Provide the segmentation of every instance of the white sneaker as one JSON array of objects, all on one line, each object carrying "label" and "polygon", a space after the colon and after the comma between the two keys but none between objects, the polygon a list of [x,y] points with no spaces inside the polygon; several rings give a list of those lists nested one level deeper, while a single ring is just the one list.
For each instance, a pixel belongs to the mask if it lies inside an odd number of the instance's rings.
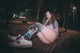
[{"label": "white sneaker", "polygon": [[27,48],[32,47],[32,41],[29,41],[25,39],[20,39],[14,42],[9,42],[9,45],[12,47],[23,48]]},{"label": "white sneaker", "polygon": [[18,36],[14,36],[8,35],[8,38],[12,41],[16,41],[16,40]]}]

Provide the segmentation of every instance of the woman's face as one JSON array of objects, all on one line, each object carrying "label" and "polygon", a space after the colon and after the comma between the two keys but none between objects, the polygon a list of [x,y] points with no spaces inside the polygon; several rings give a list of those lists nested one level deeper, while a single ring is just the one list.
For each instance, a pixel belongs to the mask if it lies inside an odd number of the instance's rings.
[{"label": "woman's face", "polygon": [[48,19],[52,18],[51,17],[51,14],[48,10],[46,13],[47,20]]}]

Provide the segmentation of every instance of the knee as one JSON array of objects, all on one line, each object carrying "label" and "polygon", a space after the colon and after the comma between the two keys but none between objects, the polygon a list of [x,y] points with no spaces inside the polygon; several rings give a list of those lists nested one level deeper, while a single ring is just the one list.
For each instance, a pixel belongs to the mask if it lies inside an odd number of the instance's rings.
[{"label": "knee", "polygon": [[36,24],[40,24],[42,23],[36,22],[34,23]]}]

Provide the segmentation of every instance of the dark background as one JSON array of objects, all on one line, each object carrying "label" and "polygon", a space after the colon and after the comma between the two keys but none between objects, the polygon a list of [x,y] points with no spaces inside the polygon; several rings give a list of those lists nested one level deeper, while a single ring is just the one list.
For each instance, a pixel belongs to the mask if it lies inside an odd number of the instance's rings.
[{"label": "dark background", "polygon": [[[43,1],[41,6],[40,10],[39,14],[40,13],[38,17],[38,21],[41,21],[43,18],[45,10],[50,10],[54,12],[59,15],[60,20],[59,23],[60,27],[63,27],[63,23],[65,28],[66,26],[68,29],[72,29],[74,30],[70,31],[69,30],[65,33],[62,34],[61,39],[60,37],[58,44],[57,42],[58,47],[55,47],[55,51],[54,49],[53,53],[80,53],[80,32],[78,36],[77,34],[79,33],[75,32],[72,32],[76,30],[79,31],[80,31],[80,14],[79,16],[80,12],[80,0],[42,0]],[[9,24],[9,22],[12,17],[13,19],[12,14],[12,12],[17,11],[25,11],[25,9],[31,9],[31,12],[28,13],[30,13],[35,17],[33,18],[37,19],[37,14],[39,13],[37,13],[39,6],[39,4],[41,0],[4,0],[0,0],[0,53],[8,53],[6,52],[11,53],[28,53],[32,52],[30,53],[36,53],[31,50],[35,50],[33,49],[29,49],[29,47],[26,51],[26,49],[17,48],[13,48],[8,45],[7,37],[10,33],[9,29],[10,30],[11,30],[9,27],[10,22]],[[42,48],[44,49],[46,48],[47,49],[46,47],[44,48],[45,45],[41,42],[40,41],[39,39],[34,39],[33,42],[34,47],[41,52]],[[76,9],[74,19],[74,23],[73,21],[73,16],[72,9],[70,8],[73,3],[73,6],[76,6]],[[18,31],[16,32],[16,31],[14,32],[12,31],[11,31],[13,34],[18,32],[20,31]],[[64,13],[65,15],[65,22],[64,19]],[[14,29],[15,31],[16,29],[16,28]],[[24,24],[23,26],[25,27]],[[44,52],[46,53],[46,51]],[[74,27],[73,25],[74,24]],[[23,27],[22,28],[23,30]]]},{"label": "dark background", "polygon": [[[0,0],[0,20],[5,20],[10,21],[8,20],[12,18],[12,12],[17,11],[21,11],[27,9],[32,9],[30,10],[34,13],[32,13],[36,19],[37,15],[37,13],[39,6],[40,1],[43,1],[40,9],[38,21],[41,21],[43,17],[44,13],[44,11],[48,9],[51,10],[57,14],[59,14],[60,18],[60,22],[59,23],[62,28],[63,26],[64,20],[64,16],[63,16],[65,12],[65,21],[66,25],[65,23],[64,26],[65,28],[66,26],[70,29],[80,30],[80,14],[79,16],[80,12],[80,0]],[[73,13],[71,9],[71,5],[76,6],[75,16],[73,19]],[[74,18],[74,22],[73,20]]]}]

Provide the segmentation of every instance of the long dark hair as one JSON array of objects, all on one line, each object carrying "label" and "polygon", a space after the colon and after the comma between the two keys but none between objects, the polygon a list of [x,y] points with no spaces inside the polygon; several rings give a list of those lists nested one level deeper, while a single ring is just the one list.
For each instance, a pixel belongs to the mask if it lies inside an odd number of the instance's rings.
[{"label": "long dark hair", "polygon": [[[51,17],[49,21],[48,21],[46,25],[48,25],[52,23],[54,24],[55,18],[54,13],[50,12],[49,10],[50,14],[51,14]],[[45,13],[44,17],[42,21],[43,24],[45,20],[46,21],[47,18]],[[46,11],[47,13],[48,11]]]}]

